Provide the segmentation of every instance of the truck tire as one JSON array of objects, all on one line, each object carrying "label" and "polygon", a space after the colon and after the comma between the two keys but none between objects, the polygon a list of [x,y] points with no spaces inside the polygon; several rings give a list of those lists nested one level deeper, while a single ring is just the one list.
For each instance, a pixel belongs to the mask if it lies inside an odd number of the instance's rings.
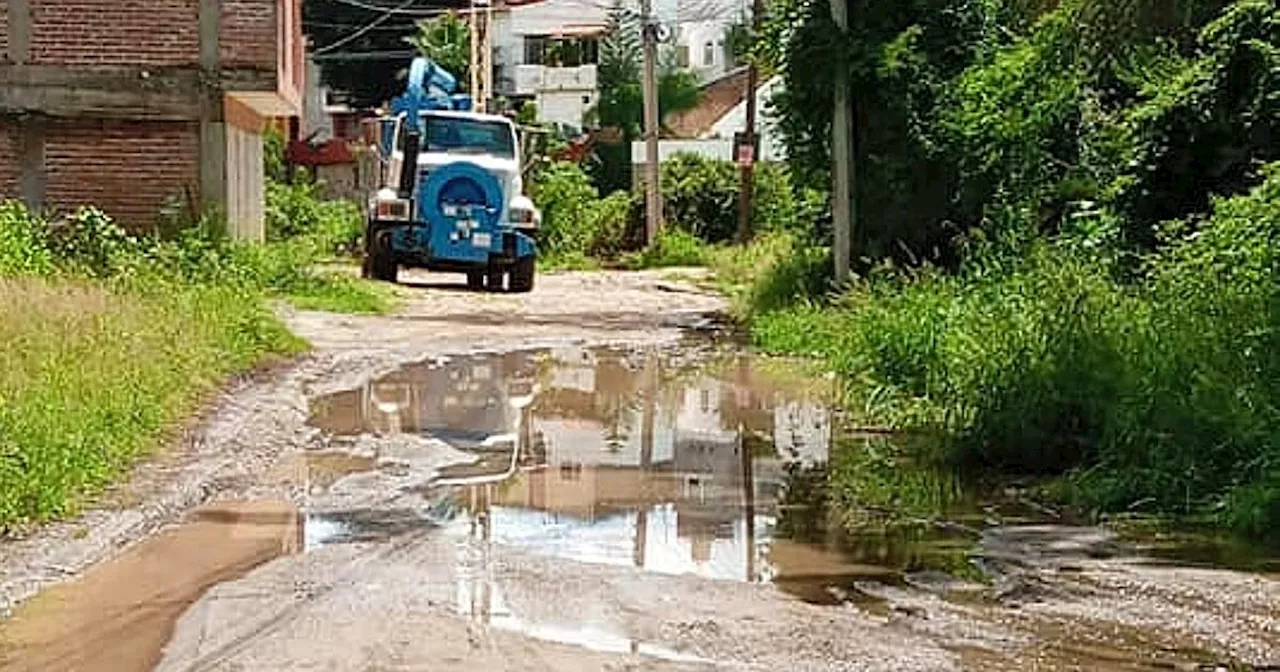
[{"label": "truck tire", "polygon": [[371,276],[376,280],[392,283],[397,283],[398,267],[390,246],[390,233],[385,231],[375,234],[371,243],[368,262]]},{"label": "truck tire", "polygon": [[505,273],[501,270],[495,269],[490,269],[486,274],[486,290],[493,293],[502,292],[504,288]]},{"label": "truck tire", "polygon": [[536,258],[531,255],[520,259],[513,266],[510,273],[510,291],[513,293],[527,293],[532,291],[534,287],[536,270]]},{"label": "truck tire", "polygon": [[467,280],[467,286],[469,290],[476,291],[484,290],[486,277],[485,272],[481,271],[471,271],[466,274]]}]

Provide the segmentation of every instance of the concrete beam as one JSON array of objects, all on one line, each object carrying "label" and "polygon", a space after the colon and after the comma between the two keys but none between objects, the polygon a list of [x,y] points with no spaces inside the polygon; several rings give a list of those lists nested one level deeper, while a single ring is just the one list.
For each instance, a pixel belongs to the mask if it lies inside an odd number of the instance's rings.
[{"label": "concrete beam", "polygon": [[32,23],[31,16],[30,0],[8,0],[7,25],[9,54],[8,61],[18,64],[24,64],[29,60],[30,54],[31,32]]},{"label": "concrete beam", "polygon": [[56,66],[9,65],[0,67],[0,113],[15,114],[33,113],[59,117],[84,117],[149,120],[194,120],[199,118],[199,92],[203,87],[199,71],[194,69],[149,70],[138,68],[120,68],[98,69],[89,72],[79,69]]}]

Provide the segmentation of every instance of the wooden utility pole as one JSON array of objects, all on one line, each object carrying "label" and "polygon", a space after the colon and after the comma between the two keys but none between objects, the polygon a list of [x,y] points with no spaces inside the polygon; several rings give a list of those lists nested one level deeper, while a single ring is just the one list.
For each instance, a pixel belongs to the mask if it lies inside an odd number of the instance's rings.
[{"label": "wooden utility pole", "polygon": [[662,223],[662,206],[660,190],[659,157],[659,133],[657,77],[656,73],[658,26],[652,15],[651,0],[642,0],[641,13],[643,48],[643,78],[644,136],[646,151],[645,161],[646,225],[647,243],[652,244],[656,239]]},{"label": "wooden utility pole", "polygon": [[[850,275],[851,243],[856,211],[853,187],[856,175],[851,98],[849,82],[846,69],[838,69],[835,82],[832,135],[832,203],[834,243],[834,261],[835,281],[839,286],[847,283]],[[842,34],[847,32],[849,24],[848,0],[830,0],[833,19]]]},{"label": "wooden utility pole", "polygon": [[749,61],[746,90],[746,113],[745,128],[741,139],[746,147],[738,147],[738,159],[740,167],[741,179],[739,198],[739,216],[737,236],[739,244],[745,244],[751,237],[751,225],[754,191],[754,165],[757,159],[756,152],[759,146],[757,135],[757,95],[759,71],[754,52],[755,41],[759,36],[764,9],[762,0],[753,0],[751,38],[752,52],[748,56]]},{"label": "wooden utility pole", "polygon": [[474,111],[483,113],[488,111],[488,103],[491,96],[492,50],[490,38],[490,29],[492,21],[492,0],[471,0],[469,14],[469,40],[470,44],[469,75],[470,92]]}]

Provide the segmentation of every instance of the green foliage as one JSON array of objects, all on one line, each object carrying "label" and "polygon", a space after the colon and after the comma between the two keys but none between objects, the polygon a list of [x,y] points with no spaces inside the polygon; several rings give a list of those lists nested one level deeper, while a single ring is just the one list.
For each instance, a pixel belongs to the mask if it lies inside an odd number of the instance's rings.
[{"label": "green foliage", "polygon": [[418,32],[405,40],[417,49],[420,54],[429,58],[457,78],[460,85],[465,89],[469,83],[471,39],[467,20],[456,12],[450,11],[436,17],[422,21],[418,25]]},{"label": "green foliage", "polygon": [[558,265],[569,267],[584,267],[589,259],[613,259],[629,247],[629,233],[633,207],[632,196],[625,192],[616,192],[602,199],[578,164],[557,161],[540,171],[536,182],[531,185],[531,195],[544,216],[538,236],[540,247],[544,253],[558,260]]},{"label": "green foliage", "polygon": [[286,141],[284,136],[276,127],[268,126],[263,133],[264,175],[268,184],[285,182],[287,178],[286,161]]},{"label": "green foliage", "polygon": [[677,267],[693,267],[706,265],[711,260],[711,250],[707,243],[693,234],[677,227],[666,227],[660,231],[653,243],[639,252],[628,255],[623,262],[624,266],[633,269],[643,269]]},{"label": "green foliage", "polygon": [[52,272],[54,264],[52,255],[48,248],[42,241],[47,234],[45,222],[31,213],[19,201],[0,201],[0,276],[31,275],[45,275]]},{"label": "green foliage", "polygon": [[149,450],[182,421],[228,376],[246,369],[268,356],[297,352],[302,346],[255,296],[235,287],[155,285],[133,289],[111,289],[74,280],[0,279],[0,385],[0,530],[10,530],[29,524],[74,513],[78,504],[126,471],[134,458]]},{"label": "green foliage", "polygon": [[266,187],[266,202],[265,221],[268,241],[278,242],[296,238],[308,238],[321,247],[324,254],[348,255],[357,253],[364,226],[364,216],[359,206],[351,201],[322,199],[320,184],[302,181],[291,184],[268,181]]},{"label": "green foliage", "polygon": [[[642,51],[640,18],[635,13],[618,5],[609,12],[609,30],[601,41],[598,71],[599,100],[588,114],[590,120],[604,127],[620,128],[628,142],[641,136],[643,127],[643,92],[641,83]],[[693,108],[698,104],[701,95],[696,76],[690,71],[665,64],[658,74],[659,117],[664,120],[667,115]]]},{"label": "green foliage", "polygon": [[[711,243],[725,242],[735,238],[738,225],[738,204],[741,182],[738,166],[730,162],[714,160],[691,154],[680,154],[663,163],[661,173],[665,214],[670,223],[680,227]],[[820,209],[819,196],[807,191],[797,196],[786,168],[768,164],[760,164],[755,171],[752,228],[755,233],[779,231],[804,232],[812,230]]]},{"label": "green foliage", "polygon": [[1170,230],[1168,247],[1145,260],[1140,284],[1119,281],[1113,258],[1084,251],[1070,242],[1032,245],[1023,260],[1001,266],[976,266],[957,277],[933,270],[876,272],[830,306],[802,304],[756,317],[752,331],[758,343],[767,349],[821,356],[850,385],[849,405],[877,418],[950,436],[950,456],[958,461],[1040,473],[1070,473],[1074,497],[1101,510],[1213,511],[1242,531],[1259,534],[1275,531],[1280,435],[1280,215],[1280,170],[1278,166],[1264,184],[1244,196],[1220,200],[1194,237]]},{"label": "green foliage", "polygon": [[754,238],[749,245],[720,248],[713,253],[711,263],[721,290],[730,298],[736,317],[746,320],[752,312],[767,313],[790,306],[809,297],[820,296],[827,292],[831,259],[827,249],[809,246],[794,234],[786,231],[771,231]]}]

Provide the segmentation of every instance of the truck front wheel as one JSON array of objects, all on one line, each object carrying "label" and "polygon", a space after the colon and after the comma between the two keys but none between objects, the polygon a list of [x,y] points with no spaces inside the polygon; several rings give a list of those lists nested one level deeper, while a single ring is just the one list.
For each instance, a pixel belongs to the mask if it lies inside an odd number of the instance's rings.
[{"label": "truck front wheel", "polygon": [[533,291],[536,269],[536,258],[531,255],[517,260],[510,272],[510,291],[514,293],[527,293]]},{"label": "truck front wheel", "polygon": [[392,283],[397,281],[398,267],[390,246],[390,232],[385,231],[374,234],[370,245],[368,263],[370,275],[376,280]]}]

